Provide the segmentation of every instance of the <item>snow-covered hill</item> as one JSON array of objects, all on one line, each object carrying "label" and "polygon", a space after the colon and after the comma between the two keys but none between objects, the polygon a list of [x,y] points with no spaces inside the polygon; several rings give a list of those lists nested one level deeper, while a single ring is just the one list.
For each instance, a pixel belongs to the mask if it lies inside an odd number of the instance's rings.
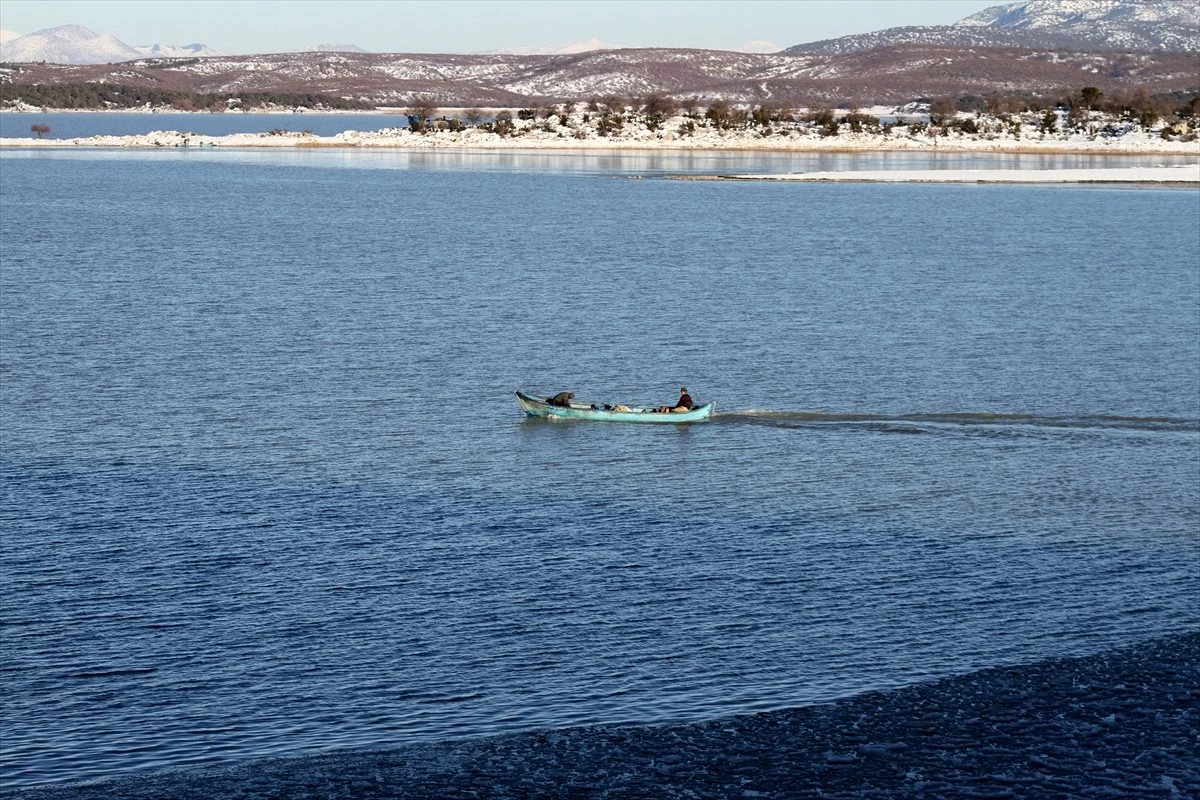
[{"label": "snow-covered hill", "polygon": [[135,48],[141,55],[153,57],[168,57],[172,58],[210,56],[219,56],[225,54],[199,42],[185,45],[166,45],[156,44],[141,46]]},{"label": "snow-covered hill", "polygon": [[1103,49],[1179,52],[1200,52],[1200,6],[1191,0],[1027,0],[990,7],[950,26],[901,27],[793,46],[786,52],[815,54],[854,53],[887,46],[921,44],[932,46]]},{"label": "snow-covered hill", "polygon": [[576,54],[600,50],[610,50],[625,49],[623,45],[604,43],[595,37],[586,40],[548,47],[527,46],[499,49],[486,52],[490,54],[523,55],[565,55]]},{"label": "snow-covered hill", "polygon": [[325,43],[320,43],[304,49],[309,52],[318,52],[337,53],[341,52],[350,53],[365,53],[370,52],[363,48],[353,44]]},{"label": "snow-covered hill", "polygon": [[0,44],[0,62],[42,62],[76,64],[113,63],[137,58],[142,55],[139,51],[110,35],[97,34],[86,27],[75,25],[65,25],[33,32]]},{"label": "snow-covered hill", "polygon": [[1048,32],[1119,49],[1181,50],[1190,52],[1200,50],[1200,4],[1170,0],[1030,0],[992,7],[961,20],[957,27],[976,26],[1010,30]]},{"label": "snow-covered hill", "polygon": [[99,64],[124,62],[145,56],[160,57],[190,57],[223,55],[203,44],[174,45],[154,44],[141,47],[133,47],[109,34],[99,34],[81,25],[64,25],[37,31],[23,36],[6,30],[4,38],[0,38],[0,62],[18,63],[27,62],[42,62],[64,64]]},{"label": "snow-covered hill", "polygon": [[765,40],[753,40],[733,49],[734,52],[768,54],[769,53],[777,53],[783,50],[784,48],[773,42]]},{"label": "snow-covered hill", "polygon": [[791,107],[899,105],[920,98],[1020,93],[1059,98],[1084,86],[1094,86],[1107,96],[1140,90],[1148,94],[1195,92],[1198,55],[1185,53],[1142,53],[914,46],[884,47],[871,52],[836,55],[755,54],[671,48],[606,50],[567,55],[486,55],[320,52],[173,59],[145,58],[114,65],[21,64],[0,66],[0,83],[8,97],[40,106],[48,102],[38,98],[44,87],[83,84],[153,88],[157,90],[199,94],[284,93],[320,94],[376,106],[404,107],[417,98],[432,98],[439,107],[522,107],[531,103],[586,102],[614,96],[628,99],[660,94],[679,101],[720,99],[739,104],[777,103]]}]

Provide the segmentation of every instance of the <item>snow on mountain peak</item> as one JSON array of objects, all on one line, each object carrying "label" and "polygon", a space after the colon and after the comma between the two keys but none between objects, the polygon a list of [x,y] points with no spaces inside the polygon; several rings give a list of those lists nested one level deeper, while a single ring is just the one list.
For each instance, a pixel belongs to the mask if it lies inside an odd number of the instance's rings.
[{"label": "snow on mountain peak", "polygon": [[1170,24],[1194,28],[1200,27],[1200,7],[1192,3],[1175,0],[1161,0],[1157,2],[1140,2],[1128,0],[1027,0],[990,7],[958,22],[962,26],[981,26],[1037,30],[1071,28],[1110,24],[1126,24],[1135,23]]},{"label": "snow on mountain peak", "polygon": [[195,43],[184,45],[167,45],[156,43],[151,45],[139,46],[135,47],[143,56],[165,58],[211,56],[222,56],[227,54],[211,48],[201,43]]},{"label": "snow on mountain peak", "polygon": [[1156,0],[1150,3],[1139,0],[1028,0],[991,7],[961,20],[956,27],[1001,29],[1068,36],[1090,41],[1100,46],[1122,48],[1193,51],[1200,49],[1200,6],[1189,0]]},{"label": "snow on mountain peak", "polygon": [[772,42],[764,40],[753,40],[733,49],[734,52],[757,54],[766,54],[777,53],[783,50],[784,48]]},{"label": "snow on mountain peak", "polygon": [[115,63],[137,59],[145,56],[170,57],[214,56],[224,54],[198,43],[179,46],[155,44],[135,48],[108,34],[99,34],[81,25],[65,25],[39,30],[25,36],[6,31],[0,42],[0,62],[43,62],[67,64],[86,64]]},{"label": "snow on mountain peak", "polygon": [[592,37],[587,40],[549,47],[523,46],[487,51],[487,54],[514,55],[569,55],[601,50],[627,49],[624,45],[609,44],[602,42],[597,37]]},{"label": "snow on mountain peak", "polygon": [[39,61],[69,64],[108,63],[129,60],[141,56],[138,51],[110,35],[98,34],[83,26],[77,25],[65,25],[36,31],[4,42],[0,45],[0,61],[11,62],[35,62]]},{"label": "snow on mountain peak", "polygon": [[357,45],[351,44],[321,43],[304,49],[310,52],[340,52],[363,53],[370,52],[365,49]]},{"label": "snow on mountain peak", "polygon": [[1026,0],[992,6],[948,26],[902,27],[790,47],[789,53],[854,52],[891,45],[906,44],[969,47],[1020,47],[1031,48],[1064,47],[1110,50],[1132,50],[1166,52],[1200,52],[1200,6],[1193,0]]}]

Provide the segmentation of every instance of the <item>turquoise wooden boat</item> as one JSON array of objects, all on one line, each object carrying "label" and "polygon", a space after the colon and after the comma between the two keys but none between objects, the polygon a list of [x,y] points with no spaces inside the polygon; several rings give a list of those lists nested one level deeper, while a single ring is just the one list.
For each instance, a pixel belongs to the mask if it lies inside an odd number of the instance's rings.
[{"label": "turquoise wooden boat", "polygon": [[535,397],[516,391],[516,396],[522,408],[528,416],[553,419],[567,419],[635,423],[658,423],[673,424],[698,422],[710,419],[714,413],[715,403],[711,402],[694,408],[686,412],[659,412],[654,406],[623,406],[606,408],[601,405],[572,402],[570,406],[558,406],[549,404],[544,398]]}]

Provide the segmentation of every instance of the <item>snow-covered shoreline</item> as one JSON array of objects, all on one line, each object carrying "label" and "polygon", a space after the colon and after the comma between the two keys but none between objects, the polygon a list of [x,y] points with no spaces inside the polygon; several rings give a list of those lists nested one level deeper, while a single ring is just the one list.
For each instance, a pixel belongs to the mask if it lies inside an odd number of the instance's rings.
[{"label": "snow-covered shoreline", "polygon": [[58,139],[26,137],[0,138],[0,148],[147,148],[166,147],[279,148],[361,148],[435,150],[485,150],[627,151],[744,151],[789,153],[922,152],[962,152],[1028,154],[1157,155],[1192,156],[1200,160],[1200,141],[1176,141],[1138,131],[1112,137],[1078,135],[1036,136],[963,135],[931,137],[923,134],[899,135],[892,133],[845,133],[836,136],[796,135],[763,136],[749,131],[700,131],[692,135],[639,130],[620,136],[568,137],[544,131],[531,131],[519,136],[506,136],[480,129],[415,133],[403,127],[376,131],[348,130],[332,136],[320,136],[307,132],[247,133],[213,136],[174,130],[156,131],[141,135],[108,136],[104,135]]},{"label": "snow-covered shoreline", "polygon": [[[168,123],[176,128],[140,134],[50,138],[26,136],[0,139],[0,148],[60,147],[89,148],[213,147],[234,148],[340,148],[478,151],[547,150],[577,152],[610,151],[808,153],[852,153],[875,152],[1194,156],[1200,163],[1200,138],[1190,121],[1171,118],[1137,119],[1094,111],[1076,115],[1064,109],[1006,114],[957,113],[947,117],[934,117],[925,106],[873,107],[864,113],[841,110],[772,114],[722,107],[653,113],[635,108],[572,104],[561,107],[529,109],[442,109],[439,116],[414,116],[393,108],[375,109],[374,119],[359,119],[364,126],[380,125],[379,115],[403,117],[406,122],[373,130],[344,129],[336,133],[292,130],[282,124],[271,131],[200,133],[186,129],[189,112],[174,112]],[[336,113],[349,129],[359,112],[288,113],[298,128],[309,117]],[[51,130],[43,125],[42,137]]]},{"label": "snow-covered shoreline", "polygon": [[879,182],[994,183],[1139,183],[1200,184],[1200,163],[1195,165],[1122,168],[1055,169],[1002,169],[858,171],[767,174],[723,175],[719,179],[740,180],[822,182]]}]

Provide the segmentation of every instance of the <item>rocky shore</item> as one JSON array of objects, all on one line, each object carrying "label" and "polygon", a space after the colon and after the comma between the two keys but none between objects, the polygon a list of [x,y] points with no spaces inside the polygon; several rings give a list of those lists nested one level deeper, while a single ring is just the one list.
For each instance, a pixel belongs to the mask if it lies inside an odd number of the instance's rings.
[{"label": "rocky shore", "polygon": [[873,692],[829,704],[681,725],[585,727],[411,746],[392,750],[249,762],[230,768],[119,778],[78,785],[7,791],[0,796],[24,800],[95,800],[311,798],[611,798],[842,798],[1200,798],[1200,632],[1166,637],[1094,656],[991,669],[887,692]]}]

